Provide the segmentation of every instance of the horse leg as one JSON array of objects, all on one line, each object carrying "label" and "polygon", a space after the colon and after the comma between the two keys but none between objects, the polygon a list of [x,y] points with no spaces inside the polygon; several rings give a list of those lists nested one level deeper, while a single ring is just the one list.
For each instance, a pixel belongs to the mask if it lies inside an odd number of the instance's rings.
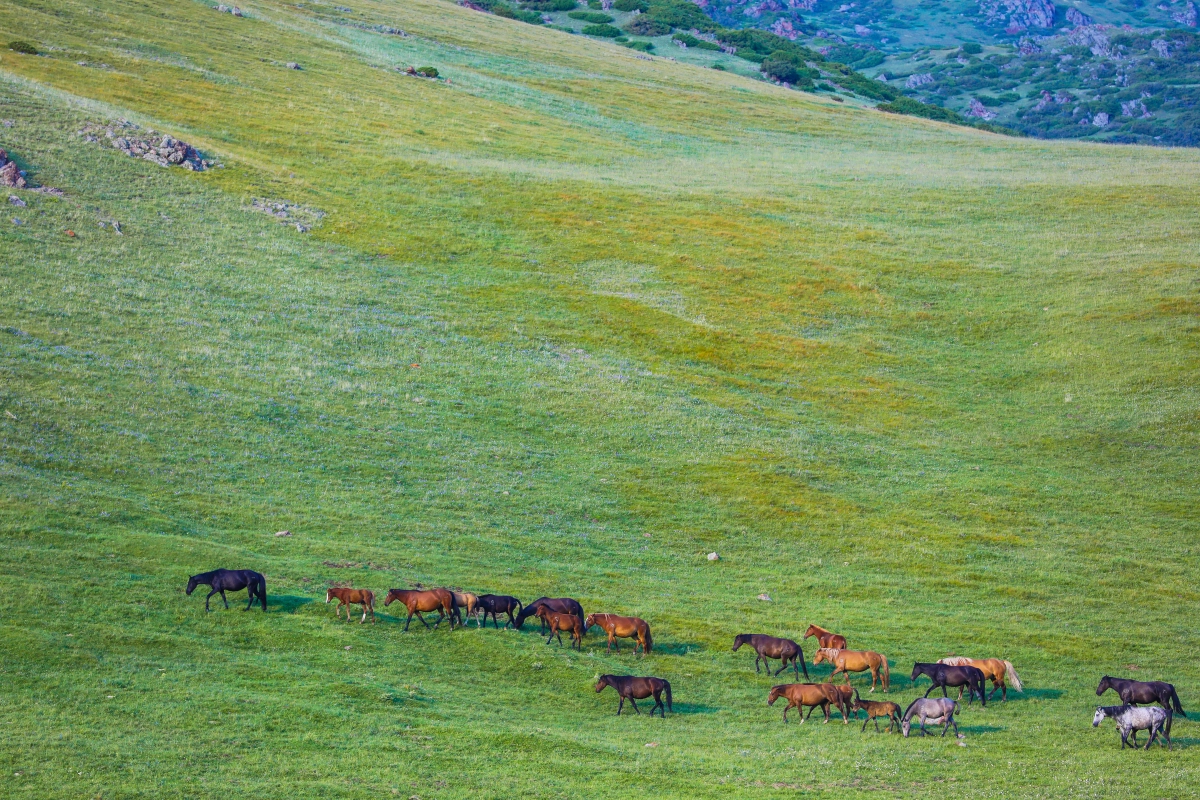
[{"label": "horse leg", "polygon": [[206,598],[206,612],[211,610],[209,606],[209,601],[211,597],[218,593],[215,589],[210,592]]},{"label": "horse leg", "polygon": [[359,624],[364,624],[367,616],[367,604],[363,602],[362,607],[362,617]]},{"label": "horse leg", "polygon": [[[778,676],[786,667],[788,662],[786,658],[782,659],[781,667],[774,674],[774,676]],[[769,666],[768,669],[769,672]]]},{"label": "horse leg", "polygon": [[225,592],[224,588],[220,592],[224,603],[225,609],[228,610],[229,606]]},{"label": "horse leg", "polygon": [[801,722],[803,723],[806,719],[810,718],[815,709],[821,704],[817,704],[810,707],[809,711],[807,716],[805,716],[802,707],[798,706],[801,716]]},{"label": "horse leg", "polygon": [[794,671],[798,680],[799,677],[799,656],[792,658],[792,663]]},{"label": "horse leg", "polygon": [[829,703],[826,701],[822,706],[824,714],[824,724],[828,724],[830,719],[830,712]]},{"label": "horse leg", "polygon": [[756,659],[755,663],[756,669],[756,674],[759,674],[760,670],[759,669],[759,662],[761,658],[761,654],[756,654]]},{"label": "horse leg", "polygon": [[931,685],[923,697],[927,698],[929,694],[933,689],[937,687],[937,683]]},{"label": "horse leg", "polygon": [[636,704],[635,698],[631,695],[629,698],[631,705],[634,709],[636,713],[640,715],[640,711]]},{"label": "horse leg", "polygon": [[[864,723],[860,731],[860,733],[865,731],[865,729],[870,719],[868,715],[868,719],[863,721],[865,722]],[[878,731],[878,722],[876,719],[876,723],[877,733]]]},{"label": "horse leg", "polygon": [[616,645],[619,653],[619,643],[617,643],[614,634],[610,631],[607,636],[607,645],[606,652],[611,653],[614,645]]},{"label": "horse leg", "polygon": [[254,584],[250,584],[247,586],[248,598],[248,604],[245,611],[249,611],[253,605],[255,597]]},{"label": "horse leg", "polygon": [[653,694],[655,704],[650,713],[651,718],[656,710],[662,707],[662,715],[665,719],[665,708],[662,704],[661,697],[661,690],[655,690]]},{"label": "horse leg", "polygon": [[404,627],[404,632],[407,632],[409,628],[409,624],[413,616],[413,612],[410,611]]},{"label": "horse leg", "polygon": [[620,716],[621,714],[625,697],[622,694],[620,697],[617,715]]},{"label": "horse leg", "polygon": [[879,668],[876,666],[871,667],[872,684],[869,693],[873,693],[875,690],[877,682],[879,678]]}]

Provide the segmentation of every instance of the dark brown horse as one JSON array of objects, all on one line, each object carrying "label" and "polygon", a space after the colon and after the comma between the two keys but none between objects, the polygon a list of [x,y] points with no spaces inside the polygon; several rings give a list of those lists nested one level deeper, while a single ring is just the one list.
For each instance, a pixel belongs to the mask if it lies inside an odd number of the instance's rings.
[{"label": "dark brown horse", "polygon": [[758,674],[760,660],[767,665],[767,674],[771,673],[766,659],[781,659],[782,664],[779,670],[773,674],[777,675],[786,669],[790,660],[798,679],[800,673],[799,669],[803,669],[805,678],[809,677],[800,645],[792,640],[774,637],[761,634],[740,634],[735,637],[733,648],[734,653],[744,644],[750,645],[756,652],[755,667]]},{"label": "dark brown horse", "polygon": [[[576,600],[569,598],[551,598],[541,597],[527,605],[519,612],[514,623],[514,629],[522,629],[524,622],[528,617],[536,615],[539,608],[545,607],[550,611],[572,614],[582,620],[586,618],[581,605]],[[545,623],[543,619],[542,633],[545,634]]]},{"label": "dark brown horse", "polygon": [[1164,708],[1186,717],[1173,685],[1165,682],[1157,681],[1145,682],[1111,677],[1106,675],[1101,680],[1096,691],[1098,697],[1111,688],[1118,694],[1123,703],[1131,705],[1158,703]]},{"label": "dark brown horse", "polygon": [[434,629],[438,627],[443,618],[449,618],[451,632],[454,628],[456,605],[452,592],[446,589],[440,588],[429,590],[410,590],[390,589],[383,604],[388,607],[393,601],[398,601],[405,605],[409,613],[403,630],[407,632],[414,613],[428,630],[429,626],[420,612],[439,611],[439,617],[435,624]]},{"label": "dark brown horse", "polygon": [[847,645],[845,637],[831,632],[816,625],[810,625],[803,638],[805,640],[811,636],[816,636],[818,641],[819,647],[823,648],[846,649]]},{"label": "dark brown horse", "polygon": [[644,655],[651,652],[653,643],[649,624],[637,617],[627,617],[604,613],[594,613],[587,616],[584,622],[585,629],[597,624],[606,632],[609,652],[615,647],[619,652],[618,637],[636,639],[634,653],[639,645]]},{"label": "dark brown horse", "polygon": [[256,598],[260,600],[263,612],[267,611],[267,601],[264,575],[251,570],[234,570],[219,569],[191,576],[185,592],[189,597],[198,585],[209,585],[211,590],[206,599],[206,611],[210,610],[209,601],[213,595],[220,593],[227,610],[229,606],[225,592],[247,589],[249,601],[246,610],[250,610]]},{"label": "dark brown horse", "polygon": [[543,607],[537,610],[537,615],[549,629],[550,633],[547,644],[557,637],[559,644],[562,645],[561,632],[566,631],[571,633],[572,644],[580,651],[584,628],[582,620],[576,615],[559,612],[550,611]]},{"label": "dark brown horse", "polygon": [[490,613],[493,618],[494,627],[498,629],[498,613],[506,613],[508,617],[507,627],[514,622],[513,611],[520,613],[522,609],[522,604],[516,597],[490,594],[478,595],[478,608],[482,610],[483,625],[486,625],[486,618]]},{"label": "dark brown horse", "polygon": [[[621,715],[624,699],[629,699],[636,713],[641,714],[634,699],[644,699],[653,695],[656,704],[650,713],[652,717],[655,709],[660,709],[663,719],[667,710],[673,711],[671,687],[669,682],[664,679],[652,677],[619,676],[607,674],[600,676],[595,687],[597,693],[602,692],[605,687],[610,686],[617,692],[620,698],[617,715]],[[665,709],[661,697],[665,694]]]},{"label": "dark brown horse", "polygon": [[874,719],[877,732],[880,732],[879,725],[879,718],[889,718],[889,724],[887,732],[892,732],[894,725],[898,731],[901,723],[901,707],[894,702],[874,701],[865,701],[861,699],[856,691],[851,710],[857,715],[858,710],[866,710],[867,716],[860,732],[864,732],[868,723]]},{"label": "dark brown horse", "polygon": [[375,597],[373,591],[366,589],[359,589],[336,587],[327,590],[326,602],[327,604],[336,598],[339,602],[334,615],[339,616],[343,607],[345,608],[347,622],[350,622],[350,605],[355,604],[360,604],[364,612],[360,624],[364,622],[369,611],[373,624],[376,622],[374,611]]},{"label": "dark brown horse", "polygon": [[914,684],[917,678],[923,674],[931,678],[932,684],[924,695],[925,699],[934,688],[942,687],[944,696],[948,698],[947,687],[965,687],[968,691],[968,704],[970,705],[974,695],[978,693],[982,706],[986,706],[985,676],[980,669],[970,666],[952,666],[939,663],[916,662],[910,677]]},{"label": "dark brown horse", "polygon": [[809,716],[817,706],[823,709],[826,725],[829,721],[830,715],[829,707],[831,704],[840,710],[844,719],[848,721],[847,703],[837,687],[829,683],[816,684],[812,683],[794,683],[774,686],[769,692],[768,705],[773,706],[774,702],[781,697],[785,697],[788,703],[783,712],[783,721],[787,723],[787,711],[794,707],[798,709],[801,717],[801,724],[805,722],[804,707],[810,707]]}]

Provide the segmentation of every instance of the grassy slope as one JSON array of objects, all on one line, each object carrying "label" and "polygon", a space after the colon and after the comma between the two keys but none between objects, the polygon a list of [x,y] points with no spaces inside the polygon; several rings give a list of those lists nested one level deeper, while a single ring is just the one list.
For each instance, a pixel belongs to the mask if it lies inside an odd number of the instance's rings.
[{"label": "grassy slope", "polygon": [[[63,48],[42,59],[2,53],[0,142],[65,200],[26,193],[25,226],[0,225],[0,448],[1,758],[5,796],[616,796],[639,784],[660,794],[913,792],[967,784],[972,795],[1188,796],[1199,782],[1193,723],[1177,724],[1178,752],[1118,753],[1113,732],[1088,726],[1101,672],[1173,679],[1189,708],[1200,694],[1196,629],[1196,229],[1196,153],[1017,141],[857,110],[437,3],[356,3],[357,14],[418,34],[404,40],[318,22],[306,9],[260,2],[240,21],[198,3],[2,5],[13,36]],[[892,658],[895,699],[911,699],[907,667],[952,652],[1010,657],[1031,688],[1022,698],[963,714],[967,747],[781,724],[745,654],[726,650],[742,629],[794,634],[817,620]],[[382,589],[417,579],[531,596],[575,594],[586,607],[645,615],[661,651],[645,661],[547,648],[531,633],[400,633],[388,613],[375,628],[339,626],[318,599],[331,579]],[[73,130],[104,115],[126,115],[221,154],[227,169],[188,176],[80,143]],[[268,574],[272,614],[211,613],[180,591],[189,571],[253,565]],[[628,670],[672,679],[679,714],[665,722],[611,717],[615,699],[589,690],[595,673]],[[256,195],[303,202],[331,213],[324,226],[305,236],[242,209]],[[452,84],[417,81],[377,67],[434,63]],[[125,223],[121,239],[95,225],[113,217]]]}]

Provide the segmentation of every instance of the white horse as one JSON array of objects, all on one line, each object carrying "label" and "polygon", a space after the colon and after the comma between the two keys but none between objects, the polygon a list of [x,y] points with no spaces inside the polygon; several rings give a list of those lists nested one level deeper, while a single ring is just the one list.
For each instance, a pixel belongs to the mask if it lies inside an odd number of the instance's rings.
[{"label": "white horse", "polygon": [[1133,739],[1132,748],[1137,749],[1136,733],[1141,730],[1150,730],[1150,738],[1143,749],[1148,750],[1157,735],[1161,734],[1166,741],[1167,749],[1172,750],[1170,735],[1172,716],[1171,711],[1158,706],[1141,707],[1129,705],[1097,707],[1092,724],[1096,728],[1106,716],[1113,718],[1121,735],[1123,750],[1131,733]]},{"label": "white horse", "polygon": [[943,737],[952,724],[958,736],[957,724],[953,716],[959,708],[959,704],[955,700],[947,698],[917,698],[905,711],[901,724],[901,729],[904,737],[909,737],[912,717],[918,718],[922,735],[927,735],[925,728],[925,723],[944,724]]}]

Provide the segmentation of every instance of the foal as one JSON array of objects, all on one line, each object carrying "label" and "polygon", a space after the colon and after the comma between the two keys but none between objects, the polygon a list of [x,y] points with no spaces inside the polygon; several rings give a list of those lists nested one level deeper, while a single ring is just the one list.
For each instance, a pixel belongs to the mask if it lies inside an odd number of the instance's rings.
[{"label": "foal", "polygon": [[860,698],[856,690],[852,710],[857,715],[858,710],[866,710],[867,716],[860,732],[864,732],[868,723],[874,719],[877,732],[880,732],[879,725],[879,718],[889,718],[888,733],[892,732],[893,726],[900,727],[901,719],[900,720],[901,709],[899,705],[893,702],[865,701]]},{"label": "foal", "polygon": [[539,607],[536,613],[543,623],[549,627],[550,635],[547,640],[547,645],[557,637],[561,647],[562,643],[561,636],[561,631],[570,631],[572,643],[580,652],[584,627],[580,618],[572,614],[550,611],[543,607]]},{"label": "foal", "polygon": [[816,625],[810,624],[803,638],[805,640],[811,636],[817,637],[819,647],[824,648],[846,649],[847,645],[845,637],[831,632]]},{"label": "foal", "polygon": [[[667,709],[673,712],[671,688],[670,683],[664,679],[652,677],[619,676],[607,674],[599,676],[595,689],[598,694],[608,686],[614,687],[620,698],[617,715],[621,715],[624,699],[629,699],[636,713],[641,714],[634,699],[644,699],[653,695],[656,704],[650,713],[653,717],[654,710],[659,709],[664,720]],[[666,704],[664,709],[661,695],[665,695]]]},{"label": "foal", "polygon": [[364,623],[369,611],[373,625],[376,621],[374,611],[375,597],[373,591],[366,589],[358,589],[335,587],[327,590],[326,605],[334,599],[338,599],[339,603],[334,615],[339,616],[343,607],[345,608],[347,622],[350,622],[350,605],[355,604],[361,604],[363,611],[363,615],[360,624]]}]

